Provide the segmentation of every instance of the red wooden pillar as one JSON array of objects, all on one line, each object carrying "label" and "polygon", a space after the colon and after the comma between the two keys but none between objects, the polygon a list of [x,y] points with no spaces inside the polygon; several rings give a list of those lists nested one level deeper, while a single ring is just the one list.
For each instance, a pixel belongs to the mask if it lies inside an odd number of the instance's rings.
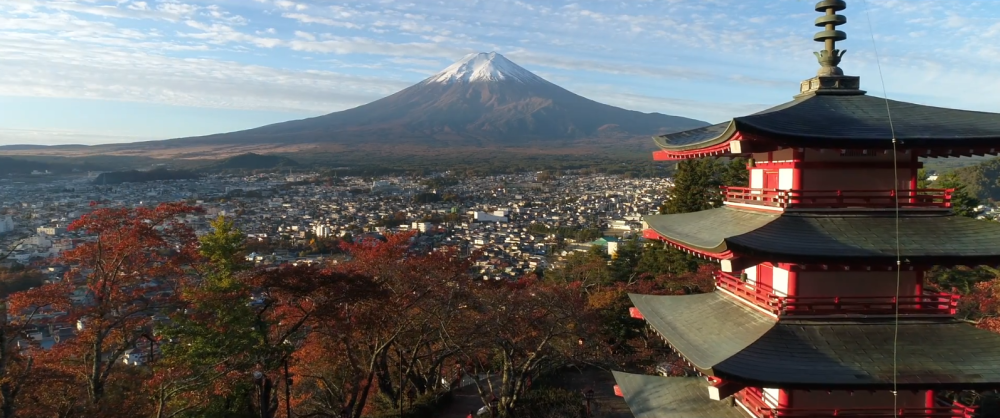
[{"label": "red wooden pillar", "polygon": [[933,390],[927,390],[925,394],[925,408],[926,408],[925,412],[928,417],[932,417],[934,412],[933,408],[935,407],[935,394]]},{"label": "red wooden pillar", "polygon": [[778,398],[778,407],[779,411],[777,415],[779,416],[784,416],[788,415],[787,408],[791,408],[792,397],[791,390],[779,389]]},{"label": "red wooden pillar", "polygon": [[793,203],[800,203],[798,196],[802,189],[802,181],[803,173],[801,163],[803,159],[804,151],[797,149],[793,150],[792,169],[792,181],[791,188],[794,198],[790,200]]},{"label": "red wooden pillar", "polygon": [[795,265],[788,265],[787,268],[788,273],[786,295],[792,297],[797,296],[798,274],[798,270]]},{"label": "red wooden pillar", "polygon": [[910,196],[909,203],[913,204],[917,202],[916,195],[916,190],[918,186],[918,159],[917,154],[914,150],[910,150],[911,159],[910,164],[910,183],[909,181]]},{"label": "red wooden pillar", "polygon": [[923,305],[925,301],[923,293],[924,293],[924,271],[921,269],[916,269],[915,272],[916,279],[915,280],[915,286],[914,290],[916,298],[915,299],[917,302],[914,308],[919,309],[923,308]]}]

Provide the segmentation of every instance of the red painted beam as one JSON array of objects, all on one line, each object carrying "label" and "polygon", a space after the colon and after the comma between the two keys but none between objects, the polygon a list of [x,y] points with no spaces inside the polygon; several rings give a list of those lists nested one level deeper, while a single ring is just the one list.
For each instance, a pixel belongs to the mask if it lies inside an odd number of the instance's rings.
[{"label": "red painted beam", "polygon": [[644,317],[638,309],[638,308],[634,307],[630,307],[629,309],[630,317],[633,318],[637,319],[644,320]]},{"label": "red painted beam", "polygon": [[614,385],[614,392],[616,396],[620,397],[624,397],[623,393],[619,385]]}]

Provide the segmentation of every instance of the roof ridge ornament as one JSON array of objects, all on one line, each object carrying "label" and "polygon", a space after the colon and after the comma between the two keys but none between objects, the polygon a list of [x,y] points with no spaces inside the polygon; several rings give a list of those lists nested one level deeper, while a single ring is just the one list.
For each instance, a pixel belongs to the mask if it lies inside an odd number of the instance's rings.
[{"label": "roof ridge ornament", "polygon": [[815,4],[815,11],[825,13],[815,20],[815,26],[824,28],[813,36],[815,41],[824,43],[825,49],[814,53],[821,67],[815,77],[801,82],[800,87],[800,94],[796,98],[818,94],[841,95],[862,95],[866,92],[860,89],[860,77],[854,76],[845,76],[839,64],[846,50],[836,50],[836,42],[848,39],[846,33],[835,28],[848,22],[846,17],[835,13],[846,9],[846,2],[842,0],[822,0]]},{"label": "roof ridge ornament", "polygon": [[838,66],[842,57],[846,50],[835,50],[835,42],[848,39],[846,33],[834,28],[847,22],[846,16],[836,14],[836,12],[846,9],[846,3],[842,0],[823,0],[816,4],[815,10],[826,14],[814,20],[817,27],[824,27],[825,30],[818,32],[814,35],[814,41],[825,43],[825,49],[814,53],[822,67],[817,72],[817,76],[843,75],[843,71]]}]

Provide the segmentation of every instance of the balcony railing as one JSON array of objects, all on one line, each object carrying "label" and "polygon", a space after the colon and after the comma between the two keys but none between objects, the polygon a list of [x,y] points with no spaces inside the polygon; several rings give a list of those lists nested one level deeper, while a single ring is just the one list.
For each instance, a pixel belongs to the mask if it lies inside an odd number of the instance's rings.
[{"label": "balcony railing", "polygon": [[744,281],[737,277],[723,272],[716,272],[716,286],[732,293],[777,316],[860,315],[893,315],[897,313],[905,315],[955,315],[958,306],[959,296],[953,293],[926,291],[921,295],[893,296],[829,296],[815,297],[785,296],[776,294],[774,290],[768,286]]},{"label": "balcony railing", "polygon": [[738,277],[720,271],[715,272],[716,287],[726,290],[754,304],[775,315],[779,313],[777,309],[777,296],[772,288],[768,286],[749,282],[745,282]]},{"label": "balcony railing", "polygon": [[736,399],[756,417],[761,418],[802,418],[825,417],[878,418],[973,418],[976,409],[954,401],[949,405],[940,403],[933,407],[910,407],[896,408],[890,407],[842,408],[812,408],[772,407],[769,403],[764,401],[765,394],[755,388],[747,388],[735,394]]},{"label": "balcony railing", "polygon": [[902,208],[927,208],[946,209],[951,207],[951,200],[954,189],[879,190],[788,190],[735,187],[722,186],[725,202],[781,208],[895,208],[897,204]]}]

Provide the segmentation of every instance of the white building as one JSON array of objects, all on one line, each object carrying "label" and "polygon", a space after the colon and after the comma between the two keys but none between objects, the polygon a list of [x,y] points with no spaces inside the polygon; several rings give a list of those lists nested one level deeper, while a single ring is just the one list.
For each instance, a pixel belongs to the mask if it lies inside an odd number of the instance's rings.
[{"label": "white building", "polygon": [[426,233],[428,231],[433,229],[433,224],[429,222],[413,222],[412,225],[411,229],[414,229],[422,233]]},{"label": "white building", "polygon": [[332,228],[328,225],[325,224],[315,225],[314,231],[314,235],[319,238],[327,238],[332,236],[333,232]]}]

